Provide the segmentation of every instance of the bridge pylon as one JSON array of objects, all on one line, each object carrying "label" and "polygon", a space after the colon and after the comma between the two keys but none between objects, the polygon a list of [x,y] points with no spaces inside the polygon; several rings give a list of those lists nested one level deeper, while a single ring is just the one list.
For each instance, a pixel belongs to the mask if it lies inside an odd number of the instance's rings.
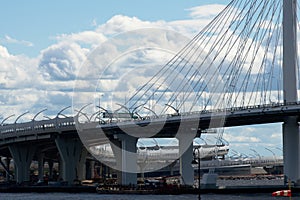
[{"label": "bridge pylon", "polygon": [[[283,68],[283,83],[284,103],[294,103],[298,101],[297,92],[298,81],[297,78],[298,71],[297,70],[297,58],[298,60],[297,51],[297,0],[284,0],[283,3]],[[285,182],[290,181],[296,185],[300,185],[300,147],[299,126],[296,116],[290,116],[285,119],[283,126],[283,146],[284,166]]]},{"label": "bridge pylon", "polygon": [[112,148],[116,161],[116,165],[119,170],[117,173],[118,183],[118,184],[123,185],[136,185],[137,183],[137,171],[138,167],[137,162],[137,151],[136,146],[138,138],[125,134],[117,134],[114,139],[111,140]]}]

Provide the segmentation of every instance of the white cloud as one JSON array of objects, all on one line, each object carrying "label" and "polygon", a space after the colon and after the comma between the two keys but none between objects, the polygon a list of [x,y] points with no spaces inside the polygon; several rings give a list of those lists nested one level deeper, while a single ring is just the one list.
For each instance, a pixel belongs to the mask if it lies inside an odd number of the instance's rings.
[{"label": "white cloud", "polygon": [[39,69],[43,75],[46,80],[75,80],[76,76],[82,62],[86,59],[86,54],[90,51],[82,47],[76,43],[71,43],[64,41],[53,45],[49,47],[41,52],[41,56],[39,64]]},{"label": "white cloud", "polygon": [[88,44],[89,45],[91,45],[87,48],[92,48],[92,49],[96,47],[102,43],[107,40],[107,37],[101,33],[93,31],[83,31],[83,32],[68,34],[63,34],[56,37],[57,40],[61,42],[68,43],[76,43],[84,46]]},{"label": "white cloud", "polygon": [[[13,55],[9,53],[6,47],[0,45],[0,102],[2,109],[6,111],[4,118],[12,114],[20,114],[27,110],[33,113],[38,112],[41,108],[48,107],[49,115],[53,115],[63,107],[71,105],[72,97],[72,90],[82,63],[86,58],[98,45],[102,44],[103,48],[95,53],[103,54],[108,65],[120,53],[120,49],[105,43],[109,39],[113,36],[126,32],[142,28],[142,29],[159,28],[176,31],[182,35],[193,36],[201,30],[210,20],[215,15],[225,6],[216,4],[214,5],[202,6],[188,9],[192,18],[188,20],[180,20],[167,22],[162,20],[158,21],[144,21],[135,17],[130,17],[122,15],[117,15],[113,17],[105,23],[100,25],[94,20],[92,25],[97,27],[93,30],[86,31],[68,34],[63,34],[56,37],[56,43],[42,50],[39,56],[35,58],[30,58],[23,55]],[[257,127],[241,127],[234,129],[229,129],[223,137],[235,147],[247,151],[251,145],[265,145],[269,141],[275,144],[273,146],[280,146],[280,130],[270,128],[260,129]],[[158,48],[152,44],[169,45],[170,49],[175,48],[180,40],[174,35],[165,35],[165,37],[152,37],[145,38],[144,45]],[[139,76],[127,75],[132,78],[133,84],[125,83],[122,86],[124,90],[133,91],[138,83],[144,80]],[[1,42],[20,44],[27,46],[34,45],[27,41],[18,40],[7,36]],[[117,83],[110,77],[106,77],[109,79],[103,83],[103,90],[110,91],[112,87],[116,87]],[[148,59],[148,61],[155,60],[161,56],[159,52],[153,52]],[[83,91],[90,86],[83,80],[77,81]],[[94,72],[92,71],[81,71],[80,78]],[[102,97],[102,102],[105,106],[110,103],[103,101],[112,95],[108,94]],[[83,101],[92,101],[85,95],[81,97]],[[119,71],[113,66],[109,70],[113,72]],[[127,98],[123,95],[118,98]],[[129,58],[124,60],[129,63]],[[28,115],[23,117],[25,118],[33,115]],[[136,47],[133,45],[131,51]]]},{"label": "white cloud", "polygon": [[117,15],[115,16],[114,16],[104,24],[100,25],[96,30],[96,32],[102,33],[106,35],[112,35],[119,34],[124,32],[133,30],[141,28],[147,28],[156,26],[160,26],[160,27],[166,22],[160,21],[156,22],[144,21],[141,20],[136,17],[130,17],[122,15]]},{"label": "white cloud", "polygon": [[0,40],[1,41],[4,43],[10,44],[8,43],[14,44],[18,44],[23,45],[29,47],[31,47],[35,45],[31,42],[24,40],[18,40],[7,35],[6,34],[4,38]]},{"label": "white cloud", "polygon": [[190,12],[190,16],[193,18],[197,18],[201,19],[210,18],[214,17],[223,10],[226,6],[227,5],[219,4],[212,4],[208,5],[200,6],[189,8],[191,9],[186,9]]},{"label": "white cloud", "polygon": [[224,134],[224,138],[229,141],[233,143],[258,143],[262,142],[261,139],[256,136],[248,136],[248,133],[246,129],[244,132],[243,130],[243,134],[240,134],[238,135],[230,133]]},{"label": "white cloud", "polygon": [[21,55],[16,56],[10,54],[5,47],[0,46],[0,67],[1,65],[0,74],[0,83],[1,87],[6,89],[21,88],[31,87],[32,83],[36,81],[32,79],[39,80],[39,73],[37,69],[37,59],[31,58],[25,57],[27,56]]},{"label": "white cloud", "polygon": [[2,58],[8,58],[9,56],[9,55],[8,51],[6,47],[0,45],[0,58],[4,59]]}]

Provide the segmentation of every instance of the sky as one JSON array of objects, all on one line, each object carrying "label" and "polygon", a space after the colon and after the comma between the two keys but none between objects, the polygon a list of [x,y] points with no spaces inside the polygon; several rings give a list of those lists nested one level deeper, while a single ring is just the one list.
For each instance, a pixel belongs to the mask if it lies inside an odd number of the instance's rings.
[{"label": "sky", "polygon": [[[0,15],[0,102],[1,106],[0,113],[0,120],[14,114],[17,116],[27,111],[31,111],[19,121],[29,120],[40,110],[47,108],[45,115],[52,116],[61,109],[72,104],[72,93],[75,79],[82,63],[93,49],[105,42],[110,38],[123,32],[144,28],[165,28],[176,32],[190,38],[200,31],[207,23],[225,7],[229,0],[211,0],[201,1],[191,0],[187,1],[177,0],[151,0],[102,1],[96,0],[80,1],[60,0],[46,1],[30,0],[26,1],[16,0],[1,0]],[[281,124],[263,125],[231,128],[224,130],[224,137],[229,143],[233,150],[249,155],[255,153],[250,149],[254,149],[262,155],[272,156],[271,152],[265,148],[273,150],[278,156],[283,154],[278,150],[281,146]],[[15,122],[13,116],[7,122]]]}]

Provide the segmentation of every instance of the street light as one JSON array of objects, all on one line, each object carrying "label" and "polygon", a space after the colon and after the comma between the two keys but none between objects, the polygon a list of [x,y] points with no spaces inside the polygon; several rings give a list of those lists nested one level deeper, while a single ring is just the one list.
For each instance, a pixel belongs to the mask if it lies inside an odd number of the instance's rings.
[{"label": "street light", "polygon": [[101,115],[101,97],[105,96],[103,95],[105,94],[100,94],[99,97],[99,107],[98,105],[99,109],[98,113],[99,119],[99,123],[100,125]]},{"label": "street light", "polygon": [[258,156],[259,158],[259,162],[261,162],[261,155],[254,149],[249,149],[254,152],[254,154]]},{"label": "street light", "polygon": [[33,117],[32,121],[35,121],[36,117],[41,113],[47,110],[47,108],[44,109],[40,111]]},{"label": "street light", "polygon": [[27,111],[23,113],[17,117],[14,123],[15,125],[19,119],[23,116],[29,113],[29,111]]},{"label": "street light", "polygon": [[144,106],[145,109],[153,113],[155,117],[155,118],[159,118],[159,116],[151,109]]},{"label": "street light", "polygon": [[277,161],[276,156],[276,155],[271,149],[265,147],[266,150],[272,153],[274,160],[276,166]]},{"label": "street light", "polygon": [[1,124],[0,125],[3,126],[5,121],[9,119],[10,118],[15,116],[15,114],[14,114],[12,115],[11,115],[2,120]]},{"label": "street light", "polygon": [[61,113],[63,112],[63,111],[69,108],[71,108],[71,106],[68,106],[64,108],[57,113],[56,118],[60,117],[58,116],[60,115],[65,116],[63,117],[67,118],[67,116]]},{"label": "street light", "polygon": [[176,112],[176,115],[180,115],[179,110],[174,107],[174,106],[167,104],[165,104],[166,106],[171,108],[172,109]]},{"label": "street light", "polygon": [[[193,151],[193,155],[194,159],[193,158],[192,164],[198,164],[198,198],[199,200],[201,199],[200,192],[200,183],[201,185],[200,180],[200,151],[199,147],[195,147]],[[196,158],[196,154],[195,152],[197,150],[198,155]]]}]

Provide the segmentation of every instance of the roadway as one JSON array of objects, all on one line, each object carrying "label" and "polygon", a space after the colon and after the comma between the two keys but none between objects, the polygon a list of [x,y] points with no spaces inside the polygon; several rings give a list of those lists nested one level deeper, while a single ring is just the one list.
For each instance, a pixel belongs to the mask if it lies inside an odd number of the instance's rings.
[{"label": "roadway", "polygon": [[[299,122],[300,108],[300,102],[296,103],[287,105],[282,104],[278,104],[259,106],[243,107],[220,110],[204,111],[200,112],[184,113],[180,115],[166,115],[153,118],[149,117],[142,119],[135,119],[120,121],[114,121],[110,123],[88,122],[80,123],[79,127],[83,130],[93,130],[97,132],[100,128],[105,133],[105,137],[109,138],[113,138],[115,134],[124,134],[124,130],[131,132],[137,127],[148,127],[144,130],[151,130],[149,133],[145,132],[141,133],[140,137],[146,137],[154,132],[152,130],[157,130],[155,135],[150,136],[154,138],[170,138],[175,137],[181,123],[192,130],[189,131],[196,131],[198,135],[204,130],[210,128],[240,126],[258,124],[284,122],[287,116],[297,116]],[[12,143],[27,141],[42,140],[51,138],[54,134],[77,134],[76,123],[76,117],[67,117],[65,118],[56,118],[48,120],[34,121],[12,124],[7,124],[0,126],[0,146],[6,145]],[[211,123],[212,119],[219,123]]]}]

